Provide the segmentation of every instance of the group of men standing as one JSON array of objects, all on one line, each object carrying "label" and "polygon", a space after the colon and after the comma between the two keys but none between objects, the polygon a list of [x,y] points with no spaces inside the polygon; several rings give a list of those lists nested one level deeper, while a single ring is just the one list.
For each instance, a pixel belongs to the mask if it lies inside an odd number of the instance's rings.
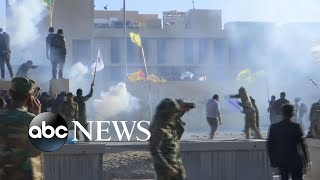
[{"label": "group of men standing", "polygon": [[[285,98],[286,96],[285,92],[281,92],[280,97],[277,101],[275,96],[272,96],[269,105],[268,111],[270,115],[269,117],[270,119],[270,123],[273,124],[280,122],[282,120],[282,116],[281,107],[286,104],[287,104],[291,103]],[[309,118],[310,122],[309,131],[307,135],[308,138],[320,138],[320,101],[317,102],[312,104],[310,111]],[[302,102],[301,98],[295,98],[294,107],[294,115],[292,119],[292,121],[297,123],[301,125],[301,126],[304,132],[305,128],[303,124],[303,119],[308,112],[307,106]]]},{"label": "group of men standing", "polygon": [[[239,90],[238,94],[228,96],[228,98],[240,98],[242,102],[239,102],[239,105],[243,108],[242,113],[246,114],[245,115],[245,125],[244,129],[245,135],[247,139],[250,139],[250,130],[251,130],[255,133],[255,137],[259,139],[263,138],[260,131],[259,126],[259,112],[257,107],[255,103],[255,98],[254,100],[251,96],[249,97],[244,87],[240,87]],[[212,99],[209,99],[207,103],[206,108],[207,121],[210,126],[211,130],[210,132],[209,139],[213,139],[216,131],[218,127],[219,124],[220,126],[222,121],[221,116],[221,114],[219,102],[219,97],[218,95],[214,95]]]}]

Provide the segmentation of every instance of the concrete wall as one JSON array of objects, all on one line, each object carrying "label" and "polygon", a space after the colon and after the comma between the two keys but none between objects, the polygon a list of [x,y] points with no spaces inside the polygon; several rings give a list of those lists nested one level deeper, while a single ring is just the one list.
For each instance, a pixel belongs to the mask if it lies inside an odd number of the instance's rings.
[{"label": "concrete wall", "polygon": [[74,145],[64,145],[61,149],[56,152],[50,153],[45,153],[45,180],[58,180],[62,179],[75,180],[103,180],[103,170],[102,166],[103,162],[102,162],[104,151],[104,145],[97,145],[79,144]]},{"label": "concrete wall", "polygon": [[307,139],[307,142],[309,150],[310,159],[312,163],[312,169],[308,172],[307,173],[305,180],[316,180],[320,179],[320,171],[319,173],[320,165],[320,139]]}]

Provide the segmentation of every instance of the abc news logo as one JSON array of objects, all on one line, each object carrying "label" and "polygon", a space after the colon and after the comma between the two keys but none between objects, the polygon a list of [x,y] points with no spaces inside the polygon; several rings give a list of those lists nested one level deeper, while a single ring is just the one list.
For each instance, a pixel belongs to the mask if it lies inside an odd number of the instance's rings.
[{"label": "abc news logo", "polygon": [[[91,141],[96,142],[100,142],[111,141],[111,136],[105,139],[102,137],[102,133],[109,133],[109,127],[114,127],[118,140],[121,142],[125,135],[128,142],[131,138],[134,130],[136,128],[142,133],[144,138],[140,138],[136,136],[136,141],[149,141],[151,134],[148,129],[141,125],[144,124],[150,125],[150,121],[132,121],[133,125],[130,131],[127,125],[127,121],[88,121],[88,130],[84,127],[77,121],[72,121],[71,124],[72,127],[68,127],[66,122],[60,115],[53,113],[49,112],[45,112],[38,115],[33,119],[29,126],[28,134],[30,141],[34,147],[41,151],[48,152],[53,152],[59,149],[67,142],[69,134],[69,130],[73,130],[73,137],[72,141],[76,142],[80,140],[78,140],[76,134],[81,133],[85,136]],[[92,131],[92,127],[95,122],[97,128],[95,132]],[[94,132],[96,134],[96,139],[91,138]],[[103,127],[108,126],[108,128],[103,129]]]}]

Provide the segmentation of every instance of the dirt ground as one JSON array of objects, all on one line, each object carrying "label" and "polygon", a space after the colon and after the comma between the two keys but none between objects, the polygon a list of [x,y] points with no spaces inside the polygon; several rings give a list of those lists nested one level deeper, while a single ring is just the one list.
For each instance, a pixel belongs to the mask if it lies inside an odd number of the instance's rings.
[{"label": "dirt ground", "polygon": [[104,165],[104,174],[106,178],[106,180],[123,179],[153,179],[154,175],[153,167],[150,154],[148,151],[124,151],[126,152],[112,153],[104,155],[103,161]]}]

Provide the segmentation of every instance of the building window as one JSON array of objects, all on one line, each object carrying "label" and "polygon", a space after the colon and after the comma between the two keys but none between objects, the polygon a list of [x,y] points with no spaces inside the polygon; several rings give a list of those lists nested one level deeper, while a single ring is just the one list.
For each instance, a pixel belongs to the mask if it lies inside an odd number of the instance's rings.
[{"label": "building window", "polygon": [[165,58],[166,52],[165,43],[166,43],[164,39],[158,39],[157,42],[157,56],[158,64],[165,64],[166,62],[166,56]]},{"label": "building window", "polygon": [[72,41],[73,53],[73,58],[74,62],[83,61],[81,62],[91,59],[91,51],[90,40],[74,40]]},{"label": "building window", "polygon": [[135,56],[136,58],[135,53],[135,46],[138,46],[132,42],[130,38],[127,38],[127,63],[131,64],[135,62]]},{"label": "building window", "polygon": [[111,38],[111,63],[119,63],[121,58],[120,53],[120,38]]},{"label": "building window", "polygon": [[199,63],[202,64],[207,62],[209,53],[208,52],[208,44],[209,44],[207,39],[200,39],[199,42]]},{"label": "building window", "polygon": [[225,52],[224,39],[214,39],[213,45],[214,61],[215,62],[219,63],[220,65],[223,61],[224,63],[224,54]]},{"label": "building window", "polygon": [[111,80],[114,81],[123,81],[124,73],[124,71],[123,73],[121,67],[111,67]]},{"label": "building window", "polygon": [[184,44],[184,59],[186,64],[193,64],[194,53],[193,52],[193,40],[191,39],[185,39]]}]

